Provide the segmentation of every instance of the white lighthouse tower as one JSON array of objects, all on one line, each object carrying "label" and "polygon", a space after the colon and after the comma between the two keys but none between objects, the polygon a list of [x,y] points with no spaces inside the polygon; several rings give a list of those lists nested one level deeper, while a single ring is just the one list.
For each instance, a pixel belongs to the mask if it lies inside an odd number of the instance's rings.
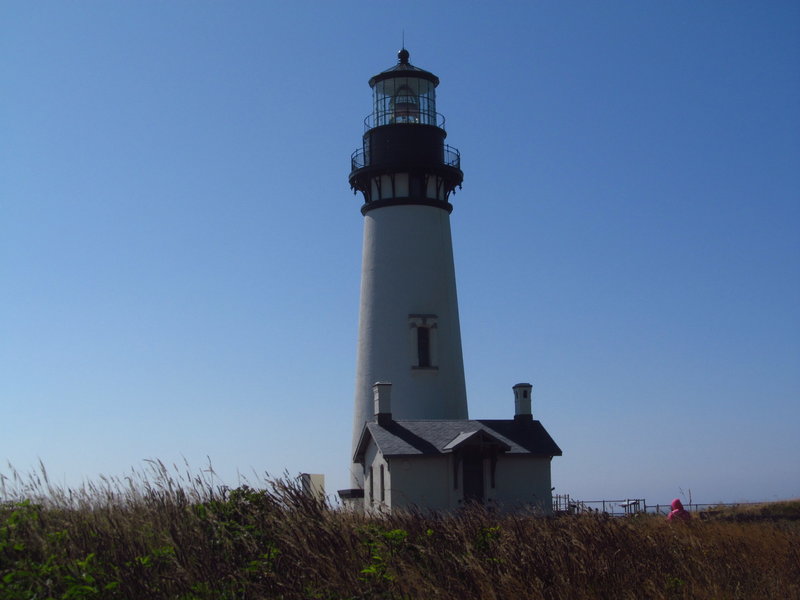
[{"label": "white lighthouse tower", "polygon": [[[379,381],[392,383],[393,413],[398,419],[466,419],[468,415],[449,214],[453,210],[448,198],[463,181],[459,151],[445,144],[444,117],[436,112],[435,90],[440,81],[434,74],[409,64],[409,51],[401,49],[398,64],[368,80],[373,92],[373,111],[366,119],[362,148],[353,153],[349,181],[354,191],[363,193],[364,232],[353,436],[354,451],[365,423],[374,417],[373,384]],[[354,486],[360,486],[363,477],[355,469],[351,478]]]},{"label": "white lighthouse tower", "polygon": [[353,153],[349,182],[354,191],[363,193],[364,236],[350,489],[338,490],[344,505],[371,515],[400,508],[451,510],[477,501],[502,510],[533,509],[549,515],[552,511],[550,462],[562,452],[532,412],[532,384],[515,384],[513,419],[469,419],[468,415],[450,225],[450,196],[463,181],[459,151],[445,144],[444,118],[436,112],[435,93],[439,78],[410,64],[408,50],[398,52],[399,63],[368,80],[373,92],[373,111],[367,118],[362,148]]}]

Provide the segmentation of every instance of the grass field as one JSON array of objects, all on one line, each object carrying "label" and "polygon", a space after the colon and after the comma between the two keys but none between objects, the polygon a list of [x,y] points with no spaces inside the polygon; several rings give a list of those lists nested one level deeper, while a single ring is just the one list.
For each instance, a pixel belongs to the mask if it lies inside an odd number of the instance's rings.
[{"label": "grass field", "polygon": [[378,518],[367,518],[331,508],[304,495],[298,487],[283,480],[268,482],[264,490],[216,488],[201,476],[177,481],[158,464],[156,478],[102,479],[77,491],[50,486],[45,474],[5,481],[5,501],[0,506],[0,599],[245,599],[274,598],[553,599],[800,598],[800,501],[767,504],[738,511],[720,510],[686,524],[669,524],[661,517],[608,518],[601,515],[545,518],[530,514],[495,515],[476,507],[453,514],[400,513]]}]

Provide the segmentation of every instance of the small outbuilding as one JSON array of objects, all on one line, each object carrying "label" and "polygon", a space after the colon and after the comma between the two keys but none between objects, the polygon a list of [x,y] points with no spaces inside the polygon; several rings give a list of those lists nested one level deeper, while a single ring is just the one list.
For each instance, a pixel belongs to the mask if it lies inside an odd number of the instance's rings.
[{"label": "small outbuilding", "polygon": [[475,501],[502,511],[531,508],[546,514],[552,513],[551,474],[551,458],[563,453],[539,421],[534,420],[531,411],[531,384],[517,384],[514,388],[516,411],[513,419],[455,420],[394,420],[391,411],[391,383],[376,383],[374,387],[375,419],[364,425],[353,460],[363,471],[363,509],[368,513],[415,507],[436,510],[451,510]]}]

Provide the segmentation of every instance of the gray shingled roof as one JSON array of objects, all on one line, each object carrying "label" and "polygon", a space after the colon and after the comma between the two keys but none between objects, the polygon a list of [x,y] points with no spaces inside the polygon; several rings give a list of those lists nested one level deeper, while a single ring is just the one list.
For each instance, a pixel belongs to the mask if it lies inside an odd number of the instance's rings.
[{"label": "gray shingled roof", "polygon": [[373,421],[365,424],[354,458],[356,462],[362,460],[369,440],[373,439],[383,455],[389,457],[398,456],[443,454],[452,451],[453,443],[458,444],[457,437],[464,441],[472,433],[482,430],[495,439],[509,447],[508,454],[529,454],[541,456],[561,456],[562,452],[539,421],[491,420],[403,420],[390,422],[384,427]]}]

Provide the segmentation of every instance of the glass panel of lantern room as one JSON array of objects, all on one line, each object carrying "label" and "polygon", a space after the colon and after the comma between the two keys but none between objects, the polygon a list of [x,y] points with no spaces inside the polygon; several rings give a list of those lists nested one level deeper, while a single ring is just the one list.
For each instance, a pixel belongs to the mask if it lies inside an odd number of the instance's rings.
[{"label": "glass panel of lantern room", "polygon": [[418,93],[420,112],[420,122],[431,125],[436,125],[435,85],[431,81],[420,79],[418,85]]},{"label": "glass panel of lantern room", "polygon": [[376,83],[374,87],[374,115],[375,119],[374,126],[379,126],[389,124],[391,116],[391,100],[394,94],[395,85],[393,79],[386,79]]},{"label": "glass panel of lantern room", "polygon": [[394,93],[391,99],[392,123],[419,123],[420,119],[419,100],[419,80],[407,78],[397,78]]}]

